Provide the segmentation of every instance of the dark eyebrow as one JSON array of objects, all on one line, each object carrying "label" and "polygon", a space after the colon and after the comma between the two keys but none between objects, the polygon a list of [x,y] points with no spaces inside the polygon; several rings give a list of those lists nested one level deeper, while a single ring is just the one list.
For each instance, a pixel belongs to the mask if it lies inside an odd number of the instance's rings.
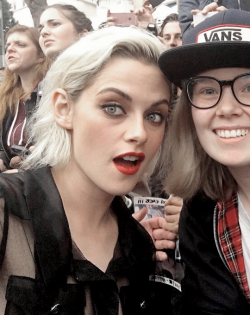
[{"label": "dark eyebrow", "polygon": [[167,104],[165,105],[169,106],[169,101],[167,99],[163,99],[161,100],[160,100],[152,104],[152,106],[157,106],[163,104]]},{"label": "dark eyebrow", "polygon": [[130,101],[131,103],[132,99],[129,95],[118,89],[117,88],[109,87],[110,88],[106,88],[99,92],[97,95],[109,92],[113,92],[119,95],[128,101]]},{"label": "dark eyebrow", "polygon": [[[26,44],[25,40],[13,40],[12,42],[15,44],[21,43]],[[8,41],[5,45],[5,49],[12,44],[9,42]]]},{"label": "dark eyebrow", "polygon": [[[58,20],[56,19],[50,19],[45,22],[49,23],[53,23],[51,22]],[[42,28],[44,25],[40,24],[39,23],[38,29]]]},{"label": "dark eyebrow", "polygon": [[[132,102],[132,97],[120,90],[116,88],[110,87],[108,88],[106,88],[98,93],[97,95],[110,92],[113,92],[119,95],[128,101]],[[167,99],[163,99],[161,100],[160,100],[152,104],[151,106],[157,106],[163,104],[167,104],[165,105],[169,106],[169,101]]]}]

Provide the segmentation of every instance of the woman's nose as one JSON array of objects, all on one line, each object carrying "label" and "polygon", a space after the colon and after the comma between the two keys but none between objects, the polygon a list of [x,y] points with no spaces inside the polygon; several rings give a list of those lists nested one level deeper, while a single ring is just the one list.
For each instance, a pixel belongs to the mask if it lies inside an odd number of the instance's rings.
[{"label": "woman's nose", "polygon": [[233,115],[239,115],[242,111],[242,106],[236,99],[233,94],[232,90],[230,86],[224,86],[223,89],[220,101],[219,102],[217,105],[217,112],[216,110],[217,115],[222,116],[229,117]]},{"label": "woman's nose", "polygon": [[148,137],[147,132],[145,126],[145,120],[142,118],[134,118],[132,122],[129,123],[128,128],[125,134],[125,137],[126,141],[135,142],[139,143],[137,144],[142,144],[146,142]]},{"label": "woman's nose", "polygon": [[6,48],[6,52],[9,52],[15,50],[15,46],[12,44],[8,45],[8,47]]},{"label": "woman's nose", "polygon": [[47,26],[43,26],[43,27],[40,32],[41,36],[43,36],[43,37],[49,34],[49,28]]}]

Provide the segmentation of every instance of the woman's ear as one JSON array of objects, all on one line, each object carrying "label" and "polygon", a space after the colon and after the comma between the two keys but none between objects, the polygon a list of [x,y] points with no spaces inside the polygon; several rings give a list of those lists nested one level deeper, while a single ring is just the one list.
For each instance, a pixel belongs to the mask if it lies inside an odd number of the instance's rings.
[{"label": "woman's ear", "polygon": [[72,126],[73,108],[72,102],[70,102],[68,96],[67,92],[63,89],[58,87],[54,93],[52,100],[54,110],[54,114],[55,120],[59,126],[63,128],[68,130],[72,130]]},{"label": "woman's ear", "polygon": [[86,35],[89,31],[85,29],[83,29],[79,34],[79,38],[80,38]]},{"label": "woman's ear", "polygon": [[45,59],[46,58],[43,54],[39,54],[38,57],[37,61],[38,63],[42,63]]}]

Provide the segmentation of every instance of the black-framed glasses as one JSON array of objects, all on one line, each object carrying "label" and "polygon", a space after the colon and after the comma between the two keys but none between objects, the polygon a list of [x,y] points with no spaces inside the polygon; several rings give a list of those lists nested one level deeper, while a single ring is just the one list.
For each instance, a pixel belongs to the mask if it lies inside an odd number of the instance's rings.
[{"label": "black-framed glasses", "polygon": [[250,106],[250,73],[245,73],[236,77],[232,80],[219,80],[213,77],[207,76],[199,76],[193,77],[184,82],[188,98],[192,106],[201,109],[206,109],[211,108],[217,105],[221,98],[222,94],[223,86],[227,85],[231,86],[232,92],[236,100],[241,104],[246,106]]}]

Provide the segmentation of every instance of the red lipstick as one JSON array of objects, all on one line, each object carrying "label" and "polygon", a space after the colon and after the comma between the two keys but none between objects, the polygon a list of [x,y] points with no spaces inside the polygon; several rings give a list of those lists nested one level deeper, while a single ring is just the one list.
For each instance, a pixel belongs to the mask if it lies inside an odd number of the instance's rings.
[{"label": "red lipstick", "polygon": [[145,158],[145,154],[143,153],[129,152],[118,156],[113,159],[114,164],[118,170],[122,173],[126,175],[132,175],[136,174],[139,169],[141,164]]}]

